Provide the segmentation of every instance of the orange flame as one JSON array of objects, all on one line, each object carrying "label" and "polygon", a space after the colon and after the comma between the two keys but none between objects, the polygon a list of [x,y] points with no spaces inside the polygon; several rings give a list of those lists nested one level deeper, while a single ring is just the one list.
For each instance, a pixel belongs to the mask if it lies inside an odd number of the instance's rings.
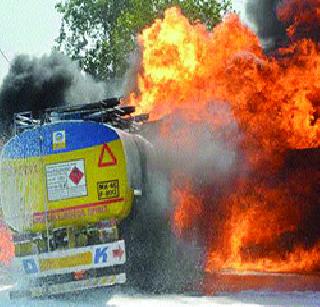
[{"label": "orange flame", "polygon": [[[179,188],[177,187],[173,190],[172,201],[177,204],[173,217],[175,229],[176,234],[181,236],[182,233],[187,231],[191,229],[194,224],[200,219],[201,219],[201,215],[203,211],[203,204],[201,199],[195,195],[193,195],[192,186],[191,182],[184,182],[184,188]],[[192,212],[192,214],[189,213]]]},{"label": "orange flame", "polygon": [[[240,143],[236,145],[246,164],[246,172],[240,174],[233,191],[227,189],[218,197],[200,182],[192,184],[193,178],[187,176],[180,180],[185,183],[177,187],[173,178],[173,201],[175,208],[174,220],[176,233],[180,234],[197,225],[201,218],[208,229],[199,231],[205,234],[209,250],[206,271],[230,268],[241,270],[294,271],[306,271],[318,269],[320,264],[319,243],[305,244],[289,237],[297,234],[305,212],[312,214],[310,208],[318,203],[318,199],[312,197],[319,173],[316,169],[310,171],[311,181],[305,180],[303,190],[299,186],[300,172],[289,178],[287,183],[282,182],[278,174],[282,167],[286,151],[291,149],[320,148],[320,49],[313,36],[301,38],[296,34],[305,18],[300,15],[292,20],[290,6],[284,4],[278,9],[281,20],[288,23],[288,33],[292,39],[290,45],[276,51],[277,56],[265,55],[257,37],[251,30],[240,22],[238,16],[231,14],[210,33],[202,24],[191,25],[176,7],[167,10],[163,20],[156,20],[152,26],[144,30],[138,39],[143,51],[143,70],[138,77],[138,93],[131,93],[129,100],[141,112],[150,112],[151,118],[156,119],[183,111],[191,127],[184,127],[178,131],[166,121],[161,130],[162,137],[176,139],[188,145],[188,132],[200,121],[210,124],[212,136],[219,133],[234,120],[241,131],[224,137],[226,143],[241,138]],[[225,103],[229,104],[232,115],[224,118],[208,113],[210,106],[216,107]],[[203,197],[195,197],[194,186]],[[209,231],[211,218],[211,228],[217,228],[216,232]],[[311,22],[320,24],[317,16]],[[192,150],[197,153],[197,144]],[[272,180],[279,183],[271,185]],[[298,4],[298,0],[289,3]],[[221,214],[220,221],[216,214]]]},{"label": "orange flame", "polygon": [[2,264],[8,266],[12,261],[15,255],[15,249],[14,247],[12,235],[5,225],[1,224],[0,227],[0,264]]},{"label": "orange flame", "polygon": [[290,38],[294,40],[298,38],[305,37],[319,37],[320,13],[320,4],[319,0],[284,0],[278,8],[277,12],[279,18],[283,23],[288,24],[287,32]]}]

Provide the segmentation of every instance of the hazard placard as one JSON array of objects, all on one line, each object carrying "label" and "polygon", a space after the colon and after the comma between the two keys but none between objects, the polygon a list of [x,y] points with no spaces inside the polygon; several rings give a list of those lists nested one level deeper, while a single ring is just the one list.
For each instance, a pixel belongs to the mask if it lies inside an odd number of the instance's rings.
[{"label": "hazard placard", "polygon": [[53,201],[71,198],[86,196],[87,194],[87,190],[85,174],[84,159],[79,159],[81,160],[76,160],[53,164],[47,165],[46,168],[47,190],[48,194],[48,200]]},{"label": "hazard placard", "polygon": [[99,158],[98,165],[98,167],[102,168],[103,167],[113,166],[117,164],[117,160],[115,156],[110,148],[107,144],[103,144]]}]

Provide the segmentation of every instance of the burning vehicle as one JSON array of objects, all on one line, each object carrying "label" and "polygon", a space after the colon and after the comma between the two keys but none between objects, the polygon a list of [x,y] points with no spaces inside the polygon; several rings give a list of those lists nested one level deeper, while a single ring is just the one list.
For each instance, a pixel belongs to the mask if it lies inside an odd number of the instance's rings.
[{"label": "burning vehicle", "polygon": [[12,292],[12,296],[29,295],[36,297],[111,285],[125,282],[126,244],[121,229],[120,223],[130,215],[134,198],[142,195],[144,188],[144,177],[146,162],[141,163],[142,157],[150,145],[141,138],[129,133],[137,128],[148,117],[146,114],[134,117],[129,115],[134,111],[134,107],[119,106],[119,99],[108,99],[101,102],[73,107],[63,107],[46,110],[40,119],[34,119],[29,111],[15,114],[15,135],[3,146],[1,158],[1,201],[3,218],[12,231],[12,240],[7,238],[7,263],[15,254],[15,265],[27,286]]},{"label": "burning vehicle", "polygon": [[[214,286],[225,281],[220,276],[242,275],[293,276],[317,275],[320,267],[319,185],[320,179],[319,159],[320,137],[320,85],[319,70],[320,62],[319,35],[320,19],[318,1],[310,0],[279,1],[275,13],[285,31],[283,41],[277,42],[272,50],[265,52],[257,35],[234,14],[230,14],[210,32],[200,23],[191,24],[176,6],[167,10],[162,19],[155,20],[154,24],[143,30],[137,41],[142,51],[141,68],[137,77],[137,90],[124,99],[127,105],[134,106],[138,113],[148,113],[153,124],[143,126],[140,132],[156,149],[156,174],[166,173],[168,187],[161,193],[161,184],[149,179],[146,187],[130,185],[130,179],[124,179],[124,188],[117,198],[129,200],[106,206],[115,209],[114,215],[97,211],[90,219],[84,211],[84,223],[95,222],[94,233],[100,232],[98,217],[123,219],[130,212],[132,190],[147,190],[147,196],[157,185],[159,206],[152,206],[167,216],[176,239],[182,242],[195,242],[202,252],[201,270],[211,278],[204,279],[203,290],[209,294],[226,288]],[[21,217],[28,212],[37,213],[31,220],[40,224],[45,243],[44,251],[53,247],[52,238],[57,238],[58,242],[74,242],[64,239],[69,233],[62,229],[67,224],[58,222],[50,214],[50,200],[48,195],[41,210],[14,213]],[[134,220],[143,221],[135,230],[144,235],[156,236],[165,243],[165,237],[156,225],[161,220],[150,207],[142,205],[149,218],[133,214]],[[103,140],[92,156],[103,164],[102,151],[110,157],[105,164],[114,163],[110,150],[117,160],[116,150]],[[66,179],[76,181],[88,178],[83,169],[82,156],[76,156],[71,169],[78,168]],[[141,167],[146,147],[139,145],[132,157],[137,157],[136,169],[146,177],[151,173],[148,167]],[[43,149],[49,148],[62,154],[66,147],[53,149],[51,134],[56,130],[49,130],[49,135],[40,142]],[[93,182],[114,180],[106,170],[102,178],[97,172],[93,174]],[[151,248],[140,250],[140,255],[158,255]],[[50,165],[61,163],[53,159],[42,172],[54,173]],[[59,210],[68,207],[64,199],[51,210]],[[57,234],[46,233],[50,223],[56,225]],[[14,153],[14,147],[2,156],[8,160]],[[101,191],[109,190],[109,183],[102,183]],[[123,157],[127,157],[126,144],[132,144],[125,139]],[[120,254],[117,243],[124,248],[116,238],[116,255]],[[43,195],[38,190],[34,195],[40,200]],[[160,210],[167,197],[169,206]],[[142,139],[134,137],[135,143],[145,143]],[[90,187],[98,198],[100,191]],[[21,201],[18,194],[14,193],[17,202]],[[110,231],[107,224],[101,231]],[[84,189],[80,199],[87,197]],[[121,139],[124,134],[115,130]],[[57,125],[57,132],[65,131]],[[125,234],[132,226],[125,226]],[[19,140],[12,139],[7,146]],[[67,134],[59,133],[63,140]],[[52,182],[46,177],[46,185]],[[106,195],[114,195],[111,189]],[[28,153],[29,147],[21,151]],[[147,241],[142,234],[140,240]],[[150,225],[147,230],[141,226]],[[37,184],[32,179],[29,184]],[[4,171],[11,172],[7,166]],[[78,228],[86,226],[79,223]],[[6,183],[6,187],[15,185]]]}]

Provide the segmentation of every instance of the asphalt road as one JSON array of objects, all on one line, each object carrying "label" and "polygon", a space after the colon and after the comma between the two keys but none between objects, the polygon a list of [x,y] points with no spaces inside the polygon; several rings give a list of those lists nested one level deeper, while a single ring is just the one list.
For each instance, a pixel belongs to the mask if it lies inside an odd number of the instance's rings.
[{"label": "asphalt road", "polygon": [[48,307],[53,306],[105,306],[114,307],[123,306],[128,307],[135,306],[139,307],[150,306],[181,306],[185,307],[192,306],[219,306],[223,305],[244,306],[276,305],[287,306],[320,306],[320,292],[276,292],[250,291],[232,294],[228,293],[224,293],[210,297],[206,296],[178,295],[154,295],[138,293],[131,291],[124,291],[120,288],[91,290],[80,294],[67,295],[58,298],[42,299],[26,299],[10,300],[9,296],[9,292],[13,285],[0,285],[0,306],[44,306]]}]

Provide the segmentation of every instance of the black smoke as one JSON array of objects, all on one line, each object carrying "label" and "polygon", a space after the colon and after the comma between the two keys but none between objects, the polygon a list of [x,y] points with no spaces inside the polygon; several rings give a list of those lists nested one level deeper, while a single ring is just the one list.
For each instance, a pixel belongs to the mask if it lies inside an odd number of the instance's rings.
[{"label": "black smoke", "polygon": [[8,73],[4,80],[0,89],[0,134],[10,134],[14,112],[32,111],[36,117],[40,112],[46,108],[71,104],[91,102],[98,100],[104,97],[105,93],[105,88],[103,84],[95,82],[92,78],[83,74],[76,63],[72,62],[68,57],[58,53],[53,53],[50,55],[46,55],[39,58],[21,55],[16,57],[12,62]]},{"label": "black smoke", "polygon": [[246,5],[246,15],[250,23],[253,24],[256,31],[264,46],[266,51],[273,51],[281,47],[285,47],[294,42],[303,39],[310,39],[317,43],[320,43],[320,13],[319,15],[320,4],[318,0],[247,0]]},{"label": "black smoke", "polygon": [[277,16],[276,10],[281,1],[279,0],[247,0],[246,5],[246,15],[248,19],[255,27],[258,35],[267,51],[272,50],[284,45],[287,42],[286,29],[285,25],[280,22]]}]

